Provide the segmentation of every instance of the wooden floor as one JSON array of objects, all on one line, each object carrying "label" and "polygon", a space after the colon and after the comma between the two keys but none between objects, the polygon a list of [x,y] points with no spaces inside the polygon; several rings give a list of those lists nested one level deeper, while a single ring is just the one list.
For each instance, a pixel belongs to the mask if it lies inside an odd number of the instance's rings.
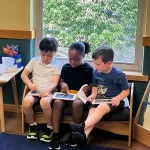
[{"label": "wooden floor", "polygon": [[[150,148],[134,140],[132,140],[132,146],[129,148],[127,145],[127,137],[123,136],[116,135],[108,132],[96,129],[94,129],[91,134],[89,138],[88,139],[88,143],[91,144],[103,146],[115,148],[121,148],[131,150],[150,150]],[[15,113],[5,112],[5,116],[6,132],[9,133],[23,135],[25,135],[25,133],[22,133],[21,130],[21,114],[19,114],[19,115]],[[0,130],[1,132],[1,128]]]}]

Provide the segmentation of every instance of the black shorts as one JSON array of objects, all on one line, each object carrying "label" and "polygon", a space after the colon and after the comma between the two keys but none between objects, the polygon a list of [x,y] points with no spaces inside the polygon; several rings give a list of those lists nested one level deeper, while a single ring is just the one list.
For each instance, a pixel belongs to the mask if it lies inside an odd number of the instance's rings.
[{"label": "black shorts", "polygon": [[[67,107],[71,107],[72,108],[73,101],[61,100],[59,100],[64,102],[64,107],[63,108]],[[52,109],[53,107],[53,106],[55,99],[52,99],[51,104]]]},{"label": "black shorts", "polygon": [[[124,100],[123,102],[122,100],[118,106],[112,106],[112,104],[106,104],[109,106],[110,110],[109,114],[117,112],[124,108],[125,104]],[[99,105],[91,105],[89,108],[89,109],[91,108],[95,108]]]}]

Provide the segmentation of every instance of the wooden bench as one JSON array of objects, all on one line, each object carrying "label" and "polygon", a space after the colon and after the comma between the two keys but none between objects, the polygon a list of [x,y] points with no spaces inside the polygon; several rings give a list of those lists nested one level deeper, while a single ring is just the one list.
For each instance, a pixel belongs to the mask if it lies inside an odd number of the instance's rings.
[{"label": "wooden bench", "polygon": [[[130,107],[129,108],[127,107],[123,109],[117,113],[115,113],[111,115],[105,115],[100,122],[96,124],[95,128],[101,129],[117,134],[121,135],[125,135],[128,136],[128,146],[131,146],[131,142],[132,122],[132,113],[133,97],[134,83],[130,83],[130,94],[128,97],[130,103]],[[37,123],[40,124],[46,123],[45,119],[42,112],[41,111],[40,105],[39,104],[35,104],[34,108],[35,112],[35,118]],[[72,117],[71,113],[72,113],[70,108],[65,108],[63,111],[63,115],[61,121],[61,123],[68,123],[72,122]],[[28,122],[22,110],[22,132],[24,132],[25,128],[25,123],[29,123]],[[29,91],[28,87],[26,85],[25,87],[23,97],[24,98],[25,96]],[[40,111],[37,110],[39,110],[40,108]],[[87,116],[87,113],[86,114]]]}]

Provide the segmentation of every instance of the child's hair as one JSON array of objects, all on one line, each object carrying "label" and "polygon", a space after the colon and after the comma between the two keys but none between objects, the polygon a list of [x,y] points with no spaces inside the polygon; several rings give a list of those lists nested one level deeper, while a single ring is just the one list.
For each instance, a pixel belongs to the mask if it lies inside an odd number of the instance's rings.
[{"label": "child's hair", "polygon": [[103,46],[104,47],[99,47],[93,52],[92,57],[92,58],[96,60],[96,58],[97,60],[100,56],[102,60],[102,62],[107,63],[109,61],[113,62],[114,57],[114,53],[113,49],[109,47]]},{"label": "child's hair", "polygon": [[58,48],[58,43],[56,39],[52,37],[50,38],[46,37],[40,42],[39,47],[40,51],[46,52],[50,51],[53,52],[57,52]]},{"label": "child's hair", "polygon": [[90,52],[90,47],[89,43],[85,42],[73,42],[69,47],[69,49],[74,49],[80,52],[82,55],[87,54]]}]

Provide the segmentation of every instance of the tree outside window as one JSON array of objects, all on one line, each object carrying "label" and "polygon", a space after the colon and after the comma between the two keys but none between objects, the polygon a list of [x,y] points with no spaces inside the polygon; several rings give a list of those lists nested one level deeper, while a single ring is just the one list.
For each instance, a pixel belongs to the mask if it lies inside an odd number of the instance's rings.
[{"label": "tree outside window", "polygon": [[[115,51],[115,62],[121,62],[134,63],[135,57],[135,48],[136,38],[137,22],[138,0],[43,0],[43,36],[52,36],[57,38],[59,42],[60,50],[59,48],[58,56],[63,57],[67,57],[67,48],[72,42],[80,40],[81,41],[86,41],[90,43],[92,51],[99,46],[106,45],[112,47]],[[87,58],[91,58],[90,54]]]}]

